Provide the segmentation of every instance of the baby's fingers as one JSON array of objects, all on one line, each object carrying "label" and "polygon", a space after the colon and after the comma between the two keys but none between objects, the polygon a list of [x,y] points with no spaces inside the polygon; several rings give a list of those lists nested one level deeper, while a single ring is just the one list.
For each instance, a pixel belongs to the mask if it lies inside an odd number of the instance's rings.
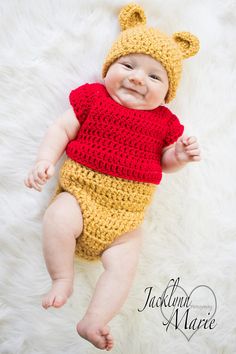
[{"label": "baby's fingers", "polygon": [[45,178],[41,178],[37,169],[35,169],[32,171],[33,179],[34,177],[34,182],[36,182],[38,184],[44,184],[46,180]]},{"label": "baby's fingers", "polygon": [[198,149],[193,149],[188,151],[187,150],[187,154],[190,156],[200,156],[200,150]]},{"label": "baby's fingers", "polygon": [[189,145],[185,148],[187,152],[188,151],[195,149],[198,149],[199,147],[198,143],[196,142],[194,143],[193,143]]},{"label": "baby's fingers", "polygon": [[31,174],[28,178],[28,180],[29,188],[33,188],[38,191],[39,191],[43,190],[41,188],[35,180],[33,174]]},{"label": "baby's fingers", "polygon": [[46,173],[48,178],[51,178],[53,175],[55,171],[55,169],[53,165],[51,164],[47,170]]},{"label": "baby's fingers", "polygon": [[188,145],[196,143],[197,141],[196,137],[192,136],[187,139],[187,143]]},{"label": "baby's fingers", "polygon": [[32,188],[30,184],[29,183],[29,178],[25,178],[24,181],[25,186],[29,188]]},{"label": "baby's fingers", "polygon": [[39,166],[37,169],[37,173],[39,178],[43,180],[46,180],[47,176],[46,171],[44,167],[45,166]]},{"label": "baby's fingers", "polygon": [[193,161],[200,161],[201,160],[201,156],[194,156],[190,159]]}]

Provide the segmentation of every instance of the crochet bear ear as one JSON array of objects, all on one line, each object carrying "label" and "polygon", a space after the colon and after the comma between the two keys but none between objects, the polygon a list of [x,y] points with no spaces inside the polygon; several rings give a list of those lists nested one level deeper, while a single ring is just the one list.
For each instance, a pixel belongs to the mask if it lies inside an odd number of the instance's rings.
[{"label": "crochet bear ear", "polygon": [[199,50],[200,46],[199,45],[199,41],[197,37],[188,32],[175,32],[172,37],[182,53],[183,60],[184,59],[185,59],[195,55]]},{"label": "crochet bear ear", "polygon": [[119,14],[119,20],[122,31],[126,30],[126,29],[134,27],[138,25],[145,25],[146,23],[146,17],[143,8],[136,4],[132,3],[127,5],[122,8]]}]

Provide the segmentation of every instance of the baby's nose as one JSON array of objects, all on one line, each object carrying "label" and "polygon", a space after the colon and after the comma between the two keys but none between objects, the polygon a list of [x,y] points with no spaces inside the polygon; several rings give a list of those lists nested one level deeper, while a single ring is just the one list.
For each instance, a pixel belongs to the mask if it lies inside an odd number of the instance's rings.
[{"label": "baby's nose", "polygon": [[129,81],[133,83],[133,84],[140,85],[144,85],[144,79],[142,75],[140,74],[138,74],[134,75],[136,74],[133,75],[129,77]]}]

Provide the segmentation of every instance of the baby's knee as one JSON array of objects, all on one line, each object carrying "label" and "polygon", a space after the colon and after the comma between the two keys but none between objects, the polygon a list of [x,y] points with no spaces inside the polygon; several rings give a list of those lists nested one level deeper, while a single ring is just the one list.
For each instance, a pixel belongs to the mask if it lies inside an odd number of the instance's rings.
[{"label": "baby's knee", "polygon": [[139,227],[131,231],[125,233],[119,236],[111,245],[112,246],[122,244],[124,245],[124,249],[127,249],[130,254],[131,252],[134,257],[139,253],[142,246],[143,240],[143,232],[141,227]]},{"label": "baby's knee", "polygon": [[66,228],[69,232],[69,230],[74,234],[76,238],[82,233],[83,227],[83,219],[81,211],[79,207],[76,203],[68,202],[64,197],[64,204],[62,200],[56,200],[47,208],[43,217],[43,222],[44,226],[52,226],[59,229],[63,230]]},{"label": "baby's knee", "polygon": [[[142,234],[140,230],[136,230],[131,232],[124,234],[110,245],[102,254],[101,260],[105,269],[115,270],[117,272],[122,274],[125,272],[127,276],[132,275],[136,272],[136,269],[138,264],[139,258],[142,242]],[[120,266],[122,263],[122,267]]]},{"label": "baby's knee", "polygon": [[53,223],[57,222],[61,220],[63,220],[63,210],[59,207],[54,206],[56,205],[51,204],[46,210],[43,217],[43,222],[46,223]]}]

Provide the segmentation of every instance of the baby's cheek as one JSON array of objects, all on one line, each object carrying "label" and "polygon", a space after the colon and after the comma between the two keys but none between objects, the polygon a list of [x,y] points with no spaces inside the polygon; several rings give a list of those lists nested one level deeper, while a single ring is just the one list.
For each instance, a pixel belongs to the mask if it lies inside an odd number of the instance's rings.
[{"label": "baby's cheek", "polygon": [[160,105],[164,101],[164,97],[161,96],[155,92],[153,93],[148,96],[147,97],[147,102],[154,107],[156,107]]}]

